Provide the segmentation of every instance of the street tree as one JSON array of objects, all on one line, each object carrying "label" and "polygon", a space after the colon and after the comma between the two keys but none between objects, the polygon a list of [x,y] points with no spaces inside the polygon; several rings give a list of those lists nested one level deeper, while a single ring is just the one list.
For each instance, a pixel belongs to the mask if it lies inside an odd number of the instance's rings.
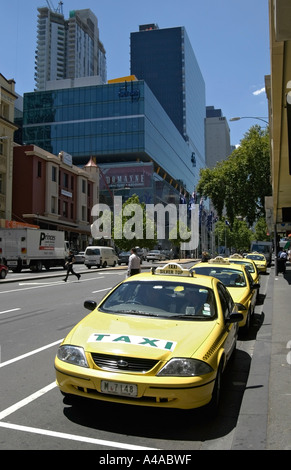
[{"label": "street tree", "polygon": [[265,215],[264,204],[264,198],[272,193],[270,173],[270,154],[269,135],[268,130],[262,129],[260,126],[256,125],[249,129],[240,143],[239,147],[235,149],[227,159],[219,163],[212,169],[207,168],[200,170],[200,178],[197,187],[197,192],[202,196],[206,198],[210,198],[220,219],[225,212],[227,218],[232,225],[237,215],[248,222],[249,227],[259,218]]}]

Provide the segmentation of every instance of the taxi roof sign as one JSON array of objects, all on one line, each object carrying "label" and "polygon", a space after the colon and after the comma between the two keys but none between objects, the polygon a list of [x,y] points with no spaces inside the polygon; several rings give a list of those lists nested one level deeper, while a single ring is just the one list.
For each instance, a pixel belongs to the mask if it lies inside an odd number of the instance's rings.
[{"label": "taxi roof sign", "polygon": [[154,272],[155,274],[166,275],[182,276],[193,277],[193,273],[188,269],[182,267],[180,264],[176,263],[169,263],[162,267],[157,267]]},{"label": "taxi roof sign", "polygon": [[233,254],[230,256],[229,255],[229,259],[243,259],[243,256],[237,253]]},{"label": "taxi roof sign", "polygon": [[218,256],[214,258],[209,260],[208,263],[226,264],[230,264],[229,261],[221,256]]}]

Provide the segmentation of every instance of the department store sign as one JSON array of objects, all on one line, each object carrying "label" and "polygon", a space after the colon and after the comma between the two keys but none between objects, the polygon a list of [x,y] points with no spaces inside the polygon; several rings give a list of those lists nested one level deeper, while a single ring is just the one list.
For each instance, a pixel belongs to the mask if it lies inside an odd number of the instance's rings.
[{"label": "department store sign", "polygon": [[141,166],[135,167],[107,168],[102,170],[104,177],[100,176],[100,190],[107,190],[106,186],[113,188],[121,188],[127,186],[134,188],[142,188],[151,186],[152,175],[153,171],[152,166],[146,166]]}]

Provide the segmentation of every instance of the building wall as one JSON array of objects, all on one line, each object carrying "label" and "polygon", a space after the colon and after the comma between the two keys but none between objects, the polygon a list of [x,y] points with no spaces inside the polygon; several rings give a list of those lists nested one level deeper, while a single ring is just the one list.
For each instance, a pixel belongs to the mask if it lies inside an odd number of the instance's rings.
[{"label": "building wall", "polygon": [[88,166],[81,169],[71,164],[71,157],[62,152],[57,156],[49,153],[34,145],[20,146],[14,148],[13,195],[13,218],[20,222],[25,222],[45,228],[65,230],[74,245],[79,238],[78,244],[79,249],[81,241],[86,245],[88,239],[91,235],[90,227],[92,222],[91,211],[93,207],[99,200],[99,172],[96,166]]},{"label": "building wall", "polygon": [[181,27],[159,29],[159,27],[144,29],[140,25],[140,31],[131,33],[131,72],[140,80],[144,80],[156,97],[180,133],[195,153],[197,159],[201,160],[201,164],[205,164],[205,147],[204,130],[205,108],[205,83],[185,28]]},{"label": "building wall", "polygon": [[230,155],[232,150],[230,142],[230,132],[228,124],[226,118],[222,114],[221,109],[214,109],[214,107],[206,107],[205,132],[206,160],[206,167],[212,168],[216,166],[218,162],[226,159]]},{"label": "building wall", "polygon": [[99,38],[98,22],[96,16],[88,9],[70,11],[70,16],[67,21],[62,13],[52,11],[46,7],[38,8],[38,17],[37,40],[35,68],[36,68],[35,78],[36,90],[46,90],[50,81],[69,79],[92,76],[99,76],[104,84],[107,78],[106,65],[106,52],[104,47]]},{"label": "building wall", "polygon": [[144,81],[127,82],[42,92],[28,93],[24,95],[23,143],[34,143],[47,151],[57,155],[61,149],[73,155],[75,165],[84,165],[92,154],[96,159],[97,163],[118,163],[134,161],[153,161],[156,167],[165,173],[168,181],[172,179],[186,189],[191,194],[198,181],[199,170],[204,164],[203,160],[197,157],[197,164],[194,168],[191,162],[193,148],[181,135],[150,89]]},{"label": "building wall", "polygon": [[0,72],[0,218],[4,219],[11,220],[12,216],[12,194],[13,152],[13,138],[14,132],[17,128],[14,123],[14,103],[17,97],[15,93],[15,84],[14,80],[7,80]]}]

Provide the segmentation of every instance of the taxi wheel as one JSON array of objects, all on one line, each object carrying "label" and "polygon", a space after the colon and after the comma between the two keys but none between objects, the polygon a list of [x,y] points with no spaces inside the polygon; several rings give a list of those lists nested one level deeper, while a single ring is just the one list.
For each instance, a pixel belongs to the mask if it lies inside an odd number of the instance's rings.
[{"label": "taxi wheel", "polygon": [[251,320],[252,313],[251,311],[251,307],[250,305],[248,312],[246,322],[246,324],[242,327],[243,333],[247,333],[249,331]]},{"label": "taxi wheel", "polygon": [[214,386],[211,400],[207,406],[207,415],[211,418],[215,418],[218,412],[220,399],[221,391],[222,368],[222,362],[221,362],[218,368]]}]

